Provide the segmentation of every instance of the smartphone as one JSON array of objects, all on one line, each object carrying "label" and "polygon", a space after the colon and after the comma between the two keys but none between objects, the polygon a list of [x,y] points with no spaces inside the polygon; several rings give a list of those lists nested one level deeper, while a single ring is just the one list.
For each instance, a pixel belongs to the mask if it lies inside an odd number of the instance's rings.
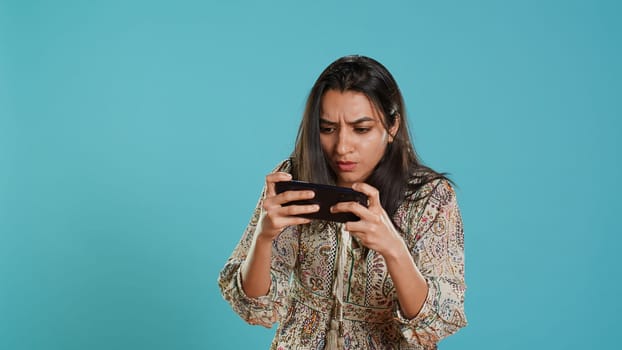
[{"label": "smartphone", "polygon": [[334,205],[340,202],[357,202],[366,207],[368,206],[368,197],[363,193],[354,190],[350,188],[299,181],[284,181],[275,183],[275,188],[277,194],[287,191],[306,190],[312,190],[315,194],[314,198],[306,200],[299,200],[286,203],[282,206],[297,205],[319,204],[320,208],[318,212],[298,215],[307,218],[338,222],[358,221],[361,219],[351,212],[335,213],[331,213],[330,208]]}]

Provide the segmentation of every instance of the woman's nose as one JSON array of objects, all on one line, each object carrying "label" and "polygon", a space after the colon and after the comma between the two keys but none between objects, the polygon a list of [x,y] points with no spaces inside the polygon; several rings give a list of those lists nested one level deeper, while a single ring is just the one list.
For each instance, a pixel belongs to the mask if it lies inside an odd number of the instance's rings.
[{"label": "woman's nose", "polygon": [[346,154],[350,152],[351,150],[351,140],[346,130],[343,130],[346,128],[341,128],[337,136],[337,143],[336,148],[337,154]]}]

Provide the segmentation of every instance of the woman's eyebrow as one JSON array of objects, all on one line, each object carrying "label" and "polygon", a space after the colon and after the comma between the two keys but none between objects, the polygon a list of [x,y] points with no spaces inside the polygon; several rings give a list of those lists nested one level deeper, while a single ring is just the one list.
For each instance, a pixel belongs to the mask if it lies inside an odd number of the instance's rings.
[{"label": "woman's eyebrow", "polygon": [[346,123],[352,125],[361,123],[371,121],[375,121],[375,119],[371,117],[367,116],[363,116],[363,117],[357,119],[351,122],[348,122]]},{"label": "woman's eyebrow", "polygon": [[[362,117],[350,122],[347,122],[347,124],[352,125],[370,121],[375,121],[375,119],[371,117],[367,116],[364,116]],[[335,125],[339,123],[337,122],[329,121],[329,120],[322,118],[320,118],[320,123],[325,124],[331,125]]]}]

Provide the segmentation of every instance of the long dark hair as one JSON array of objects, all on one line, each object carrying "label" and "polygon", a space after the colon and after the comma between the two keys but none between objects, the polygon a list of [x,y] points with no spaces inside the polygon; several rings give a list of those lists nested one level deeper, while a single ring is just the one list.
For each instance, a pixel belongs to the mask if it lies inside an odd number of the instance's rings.
[{"label": "long dark hair", "polygon": [[383,115],[382,124],[387,131],[399,120],[399,128],[392,142],[388,144],[384,155],[366,182],[379,190],[381,203],[391,218],[406,196],[414,194],[425,184],[437,178],[445,178],[444,174],[440,174],[423,165],[416,153],[410,138],[403,98],[395,79],[384,66],[372,58],[356,55],[342,57],[330,64],[320,75],[310,92],[298,133],[295,148],[292,155],[292,175],[299,180],[327,184],[336,184],[336,175],[330,166],[320,144],[320,120],[322,99],[325,93],[330,90],[359,92],[367,96],[375,108]]}]

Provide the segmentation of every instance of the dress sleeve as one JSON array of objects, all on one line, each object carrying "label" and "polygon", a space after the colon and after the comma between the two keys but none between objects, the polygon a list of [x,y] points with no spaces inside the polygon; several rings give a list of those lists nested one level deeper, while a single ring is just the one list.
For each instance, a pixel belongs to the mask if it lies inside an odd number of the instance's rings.
[{"label": "dress sleeve", "polygon": [[298,239],[299,231],[296,226],[287,227],[273,242],[272,248],[271,275],[271,282],[269,291],[267,295],[254,298],[247,296],[242,288],[241,277],[241,267],[247,256],[252,243],[258,221],[260,216],[265,190],[264,190],[241,239],[219,274],[218,283],[222,295],[236,313],[249,324],[258,324],[270,328],[273,324],[283,317],[286,311],[285,301],[288,293],[290,276],[295,264],[298,247]]},{"label": "dress sleeve", "polygon": [[464,309],[464,296],[466,288],[464,277],[464,238],[462,221],[454,190],[446,180],[440,180],[435,186],[423,207],[410,214],[407,225],[413,229],[406,235],[409,239],[408,245],[416,265],[426,280],[429,288],[427,297],[418,315],[411,319],[407,319],[400,313],[400,305],[396,303],[395,316],[400,325],[403,334],[408,342],[424,345],[434,345],[441,339],[456,332],[467,324]]}]

